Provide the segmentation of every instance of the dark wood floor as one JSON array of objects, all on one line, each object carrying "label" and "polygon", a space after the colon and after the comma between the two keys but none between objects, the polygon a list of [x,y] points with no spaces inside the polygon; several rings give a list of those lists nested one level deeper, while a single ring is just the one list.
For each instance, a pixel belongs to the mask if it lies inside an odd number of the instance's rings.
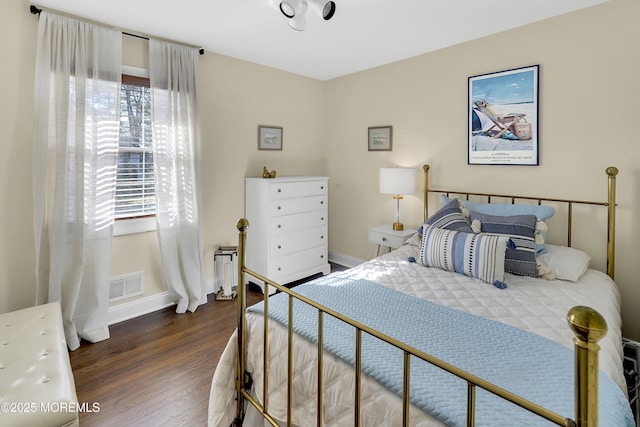
[{"label": "dark wood floor", "polygon": [[[111,338],[95,344],[83,343],[79,349],[69,354],[75,380],[79,403],[99,404],[100,412],[80,414],[80,426],[206,426],[208,400],[211,380],[217,363],[236,324],[236,301],[217,301],[210,294],[208,303],[200,306],[195,313],[175,314],[175,306],[111,326],[110,330]],[[248,293],[248,303],[260,300],[262,295],[254,290]]]},{"label": "dark wood floor", "polygon": [[[210,294],[208,303],[199,307],[195,313],[177,314],[172,307],[110,326],[111,338],[95,344],[83,343],[79,349],[69,353],[76,385],[78,401],[90,407],[95,403],[99,404],[99,412],[84,412],[80,414],[80,426],[205,426],[207,422],[208,399],[212,377],[223,350],[236,325],[236,301],[216,301]],[[262,299],[262,294],[251,287],[248,293],[248,305]],[[341,267],[333,266],[334,270]]]}]

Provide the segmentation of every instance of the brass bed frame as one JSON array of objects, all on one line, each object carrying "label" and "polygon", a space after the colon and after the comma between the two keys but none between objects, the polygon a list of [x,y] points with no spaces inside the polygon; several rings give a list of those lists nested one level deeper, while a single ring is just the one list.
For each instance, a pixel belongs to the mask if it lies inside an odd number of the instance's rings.
[{"label": "brass bed frame", "polygon": [[[354,327],[356,331],[355,346],[355,357],[354,426],[360,426],[360,400],[362,333],[367,333],[404,351],[404,369],[402,397],[402,425],[408,425],[410,402],[409,395],[410,359],[412,355],[445,370],[467,382],[467,427],[475,426],[475,404],[476,388],[479,387],[530,411],[560,426],[594,427],[598,425],[598,354],[600,347],[598,343],[607,333],[606,321],[597,311],[585,306],[574,307],[567,313],[567,320],[575,335],[575,420],[560,415],[460,369],[448,363],[400,342],[313,301],[280,284],[273,281],[248,268],[245,263],[246,235],[249,224],[247,219],[241,218],[237,223],[239,234],[238,259],[238,271],[237,334],[238,354],[236,378],[236,417],[232,425],[240,426],[244,421],[245,403],[249,402],[273,426],[280,425],[268,412],[268,375],[266,375],[269,357],[268,346],[268,306],[269,298],[268,285],[288,295],[288,343],[287,426],[292,425],[293,369],[292,323],[293,315],[293,300],[297,299],[314,307],[318,313],[318,325],[317,426],[322,425],[323,390],[323,316],[330,315]],[[263,391],[264,401],[261,405],[250,393],[250,379],[245,370],[246,326],[246,298],[245,273],[265,282],[263,360],[264,372]],[[606,168],[608,179],[608,201],[600,202],[480,193],[432,189],[428,187],[429,165],[424,165],[424,220],[428,218],[428,193],[437,193],[484,197],[491,203],[491,198],[510,199],[512,204],[517,200],[562,203],[568,205],[567,222],[568,228],[567,245],[571,247],[571,235],[574,205],[603,206],[607,208],[607,275],[614,278],[616,186],[617,167]]]}]

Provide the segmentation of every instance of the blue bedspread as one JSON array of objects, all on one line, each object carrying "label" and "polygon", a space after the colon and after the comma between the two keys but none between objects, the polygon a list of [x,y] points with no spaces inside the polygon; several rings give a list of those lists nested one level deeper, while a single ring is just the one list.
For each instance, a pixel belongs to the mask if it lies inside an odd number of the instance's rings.
[{"label": "blue bedspread", "polygon": [[[569,348],[540,336],[498,322],[448,308],[400,293],[369,281],[340,278],[322,278],[296,287],[295,291],[362,323],[567,417],[574,418],[574,354]],[[411,402],[448,425],[464,427],[466,420],[466,382],[413,357],[411,363]],[[363,333],[362,371],[400,395],[402,388],[402,351]],[[551,423],[530,413],[479,388],[476,395],[476,426],[545,426]],[[629,405],[623,393],[602,370],[599,377],[600,393],[599,417],[601,426],[633,427],[634,423]],[[353,366],[355,354],[355,329],[330,316],[324,316],[324,348]],[[294,331],[317,343],[317,310],[296,300],[294,304]],[[269,299],[269,315],[280,323],[287,324],[287,294],[276,294]],[[248,309],[260,313],[263,305],[259,303]]]}]

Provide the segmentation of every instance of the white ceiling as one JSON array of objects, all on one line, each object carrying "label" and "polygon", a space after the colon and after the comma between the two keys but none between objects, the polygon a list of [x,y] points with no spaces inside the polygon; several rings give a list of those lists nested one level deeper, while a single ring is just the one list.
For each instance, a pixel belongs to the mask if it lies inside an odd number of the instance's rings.
[{"label": "white ceiling", "polygon": [[324,21],[309,8],[305,32],[299,32],[290,28],[278,8],[279,0],[41,0],[34,5],[101,22],[122,29],[197,46],[213,52],[322,80],[326,80],[393,62],[601,3],[606,0],[336,0],[336,14],[330,21]]}]

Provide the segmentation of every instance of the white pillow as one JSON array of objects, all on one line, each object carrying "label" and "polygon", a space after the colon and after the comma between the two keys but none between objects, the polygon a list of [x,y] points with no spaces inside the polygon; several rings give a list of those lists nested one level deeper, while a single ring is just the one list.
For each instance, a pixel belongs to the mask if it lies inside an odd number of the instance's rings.
[{"label": "white pillow", "polygon": [[547,253],[537,254],[537,260],[550,269],[555,275],[557,279],[566,280],[574,282],[578,281],[581,276],[586,272],[589,267],[591,257],[584,252],[571,247],[546,244]]}]

